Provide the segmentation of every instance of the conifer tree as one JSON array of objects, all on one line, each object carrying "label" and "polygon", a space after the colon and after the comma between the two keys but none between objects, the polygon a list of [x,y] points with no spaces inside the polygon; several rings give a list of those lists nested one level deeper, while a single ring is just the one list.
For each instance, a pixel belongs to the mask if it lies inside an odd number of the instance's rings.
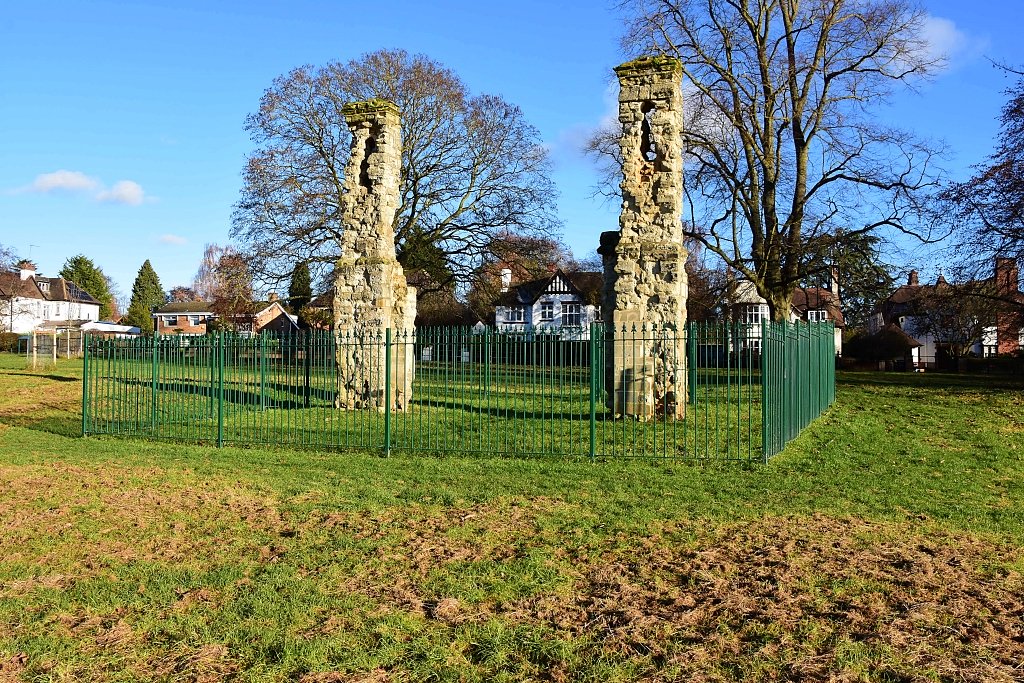
[{"label": "conifer tree", "polygon": [[153,321],[151,315],[154,309],[163,304],[166,298],[158,277],[148,258],[140,268],[133,284],[131,299],[127,313],[122,320],[123,324],[139,327],[144,332],[148,332],[154,329]]},{"label": "conifer tree", "polygon": [[99,315],[101,320],[108,320],[113,312],[113,296],[110,290],[108,279],[101,269],[90,259],[81,254],[68,259],[59,273],[60,277],[72,282],[100,302],[100,308]]},{"label": "conifer tree", "polygon": [[310,303],[312,299],[312,293],[311,276],[308,264],[303,261],[294,268],[288,291],[288,303],[289,307],[292,312],[301,316],[302,309]]}]

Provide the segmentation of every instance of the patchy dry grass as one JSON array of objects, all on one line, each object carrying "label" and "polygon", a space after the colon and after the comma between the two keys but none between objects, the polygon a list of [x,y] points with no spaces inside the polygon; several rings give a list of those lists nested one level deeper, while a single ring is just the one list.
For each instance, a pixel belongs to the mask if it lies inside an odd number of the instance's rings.
[{"label": "patchy dry grass", "polygon": [[74,363],[43,374],[25,373],[9,356],[0,365],[0,681],[301,681],[306,683],[440,680],[463,681],[1024,681],[1024,393],[1020,384],[975,378],[856,375],[844,377],[837,406],[767,467],[683,467],[641,463],[583,463],[401,458],[249,449],[211,449],[75,436],[79,387]]}]

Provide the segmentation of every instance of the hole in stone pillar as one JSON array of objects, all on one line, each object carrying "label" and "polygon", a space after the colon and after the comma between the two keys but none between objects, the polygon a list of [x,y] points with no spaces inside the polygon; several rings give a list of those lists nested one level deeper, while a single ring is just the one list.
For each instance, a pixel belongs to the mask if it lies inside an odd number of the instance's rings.
[{"label": "hole in stone pillar", "polygon": [[656,108],[653,102],[645,101],[641,106],[641,111],[644,116],[641,126],[641,143],[640,150],[642,159],[646,161],[655,161],[657,158],[657,150],[652,131],[651,121]]},{"label": "hole in stone pillar", "polygon": [[376,131],[372,130],[366,140],[364,150],[363,159],[360,166],[359,184],[370,190],[371,184],[369,173],[369,158],[371,154],[377,151],[375,136]]}]

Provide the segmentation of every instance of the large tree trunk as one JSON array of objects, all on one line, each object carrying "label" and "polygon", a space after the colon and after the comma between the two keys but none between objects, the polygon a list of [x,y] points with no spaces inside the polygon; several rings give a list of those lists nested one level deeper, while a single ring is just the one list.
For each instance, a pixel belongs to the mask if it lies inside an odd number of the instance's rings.
[{"label": "large tree trunk", "polygon": [[792,301],[792,289],[787,289],[787,292],[769,291],[761,293],[769,305],[771,320],[778,322],[790,320],[790,316]]}]

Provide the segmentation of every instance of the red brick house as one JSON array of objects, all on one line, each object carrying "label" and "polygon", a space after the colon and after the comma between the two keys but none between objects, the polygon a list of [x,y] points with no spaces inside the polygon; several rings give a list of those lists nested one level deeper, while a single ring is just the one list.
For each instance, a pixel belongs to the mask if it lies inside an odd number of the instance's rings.
[{"label": "red brick house", "polygon": [[[155,331],[160,334],[207,334],[208,325],[219,318],[209,302],[194,301],[168,303],[153,312]],[[298,323],[296,318],[287,312],[279,300],[255,303],[255,312],[231,316],[230,324],[237,331],[244,334],[254,334],[266,331],[281,333],[288,333],[298,330]]]}]

